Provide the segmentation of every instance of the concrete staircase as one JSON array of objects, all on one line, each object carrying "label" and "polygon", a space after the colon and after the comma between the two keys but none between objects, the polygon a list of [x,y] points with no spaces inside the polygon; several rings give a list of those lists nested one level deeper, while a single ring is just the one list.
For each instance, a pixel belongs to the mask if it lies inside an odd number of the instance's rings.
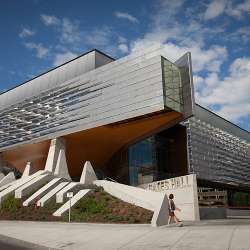
[{"label": "concrete staircase", "polygon": [[49,200],[53,199],[53,196],[54,198],[57,192],[58,192],[67,185],[70,183],[68,182],[62,182],[60,183],[46,194],[37,202],[37,206],[39,206],[43,207]]},{"label": "concrete staircase", "polygon": [[48,183],[37,191],[26,200],[23,202],[23,206],[27,206],[31,204],[42,197],[43,196],[57,185],[65,179],[62,178],[55,178],[53,179]]},{"label": "concrete staircase", "polygon": [[[49,172],[42,170],[39,171],[25,178],[22,178],[15,181],[9,186],[8,186],[0,192],[0,203],[8,197],[12,195],[14,195],[15,191],[16,190],[20,187],[31,181],[35,178],[39,176],[45,175],[49,174]],[[32,182],[31,186],[33,184]]]},{"label": "concrete staircase", "polygon": [[[90,162],[86,162],[83,169],[80,182],[72,182],[67,173],[66,169],[66,161],[60,161],[61,165],[57,164],[57,172],[48,170],[41,170],[33,174],[29,175],[31,169],[29,164],[27,164],[27,170],[22,178],[3,185],[0,190],[0,203],[9,196],[15,195],[15,198],[20,198],[27,197],[27,199],[23,202],[23,206],[28,206],[35,202],[37,206],[43,207],[47,202],[52,201],[59,203],[63,203],[59,209],[52,214],[55,216],[60,216],[68,210],[70,206],[74,206],[78,201],[86,196],[91,190],[85,188],[93,184],[103,187],[106,192],[124,201],[144,208],[153,211],[154,213],[151,223],[154,226],[159,226],[167,223],[168,213],[168,201],[166,195],[160,192],[155,192],[110,181],[104,180],[97,180],[96,176]],[[66,195],[69,191],[73,193],[73,197],[69,200],[66,201]],[[59,170],[62,165],[64,171]],[[55,165],[54,160],[50,163]],[[33,192],[33,193],[28,197],[28,195]],[[61,158],[65,160],[62,156]]]},{"label": "concrete staircase", "polygon": [[62,215],[64,213],[69,210],[70,204],[71,202],[71,207],[73,206],[82,198],[88,193],[92,190],[88,189],[83,189],[85,190],[81,190],[71,198],[71,201],[69,200],[57,210],[53,213],[53,216],[57,216],[57,217]]},{"label": "concrete staircase", "polygon": [[63,203],[66,197],[67,192],[73,192],[71,191],[75,192],[76,190],[80,191],[77,189],[83,188],[83,185],[81,183],[77,182],[72,182],[70,183],[62,189],[56,194],[56,203]]}]

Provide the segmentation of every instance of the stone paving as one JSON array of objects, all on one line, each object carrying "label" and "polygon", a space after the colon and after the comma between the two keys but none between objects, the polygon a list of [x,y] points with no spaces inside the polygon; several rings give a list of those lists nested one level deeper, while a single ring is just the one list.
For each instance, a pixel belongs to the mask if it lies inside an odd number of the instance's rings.
[{"label": "stone paving", "polygon": [[226,249],[237,250],[250,250],[250,219],[228,219],[226,220],[216,220],[196,222],[185,222],[183,227],[177,227],[173,225],[154,228],[149,225],[133,225],[111,224],[91,224],[47,222],[24,222],[0,221],[0,234],[50,248],[63,249],[93,249],[97,250],[126,249],[141,249],[145,250],[160,249],[179,249],[202,250],[206,249],[215,250],[222,250]]}]

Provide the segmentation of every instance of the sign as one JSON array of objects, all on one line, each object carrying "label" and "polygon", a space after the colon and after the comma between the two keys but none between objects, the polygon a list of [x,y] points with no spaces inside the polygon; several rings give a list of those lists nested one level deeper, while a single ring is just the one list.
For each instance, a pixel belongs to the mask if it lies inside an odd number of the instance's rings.
[{"label": "sign", "polygon": [[72,198],[74,196],[73,192],[68,192],[67,194],[67,198]]},{"label": "sign", "polygon": [[182,220],[187,220],[191,221],[200,219],[199,212],[198,199],[197,184],[196,175],[191,174],[189,175],[181,176],[169,179],[158,181],[152,182],[147,184],[139,185],[144,189],[157,192],[163,192],[168,196],[173,193],[174,197],[174,200],[177,207],[181,209],[181,211],[175,211],[178,218]]},{"label": "sign", "polygon": [[180,189],[185,188],[192,187],[192,177],[189,175],[185,175],[187,176],[182,176],[164,180],[160,181],[153,182],[148,184],[147,185],[146,189],[154,191],[165,191],[169,190]]}]

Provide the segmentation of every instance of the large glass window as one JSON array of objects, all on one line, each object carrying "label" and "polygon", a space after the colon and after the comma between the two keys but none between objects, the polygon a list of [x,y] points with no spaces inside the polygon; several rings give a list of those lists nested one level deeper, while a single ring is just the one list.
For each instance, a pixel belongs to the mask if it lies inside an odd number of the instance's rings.
[{"label": "large glass window", "polygon": [[181,75],[179,68],[172,63],[166,59],[162,59],[163,80],[163,85],[165,101],[165,105],[166,107],[174,110],[180,112],[182,112],[183,104],[182,96]]},{"label": "large glass window", "polygon": [[156,159],[154,143],[155,138],[154,137],[150,137],[146,139],[135,144],[130,147],[129,148],[129,176],[130,184],[135,186],[141,184],[151,182],[154,180],[154,174],[156,166]]},{"label": "large glass window", "polygon": [[151,182],[187,174],[187,164],[186,141],[186,131],[184,126],[178,125],[174,127],[152,136],[129,147],[128,149],[129,181],[129,185],[138,185]]}]

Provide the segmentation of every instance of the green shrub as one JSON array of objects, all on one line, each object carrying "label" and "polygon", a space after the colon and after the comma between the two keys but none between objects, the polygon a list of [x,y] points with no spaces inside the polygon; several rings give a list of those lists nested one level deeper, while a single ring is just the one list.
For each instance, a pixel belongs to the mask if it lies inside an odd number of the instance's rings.
[{"label": "green shrub", "polygon": [[5,211],[14,213],[15,212],[20,208],[20,201],[13,196],[11,196],[4,200],[1,204],[1,211]]},{"label": "green shrub", "polygon": [[117,222],[124,221],[124,218],[121,216],[111,214],[107,214],[106,216],[105,214],[105,218],[110,221],[113,222]]},{"label": "green shrub", "polygon": [[86,213],[92,215],[90,214],[104,213],[106,209],[107,203],[105,199],[102,199],[98,201],[96,200],[92,197],[86,197],[86,198],[79,201],[76,205],[74,209],[76,209],[80,211],[78,212]]},{"label": "green shrub", "polygon": [[57,210],[57,209],[62,205],[55,202],[57,201],[54,200],[52,200],[50,201],[46,203],[45,202],[44,208],[45,208],[50,211],[54,211],[53,212]]}]

